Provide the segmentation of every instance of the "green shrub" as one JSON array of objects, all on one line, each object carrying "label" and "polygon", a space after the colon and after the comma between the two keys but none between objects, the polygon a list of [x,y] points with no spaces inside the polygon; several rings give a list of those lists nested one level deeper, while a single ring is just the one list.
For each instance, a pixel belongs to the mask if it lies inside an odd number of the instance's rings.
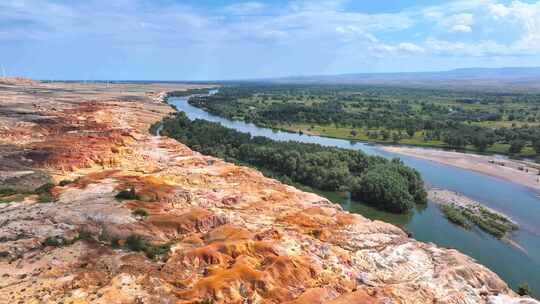
[{"label": "green shrub", "polygon": [[134,251],[144,251],[146,247],[146,242],[141,236],[137,235],[130,235],[126,240],[126,245],[129,250]]},{"label": "green shrub", "polygon": [[145,251],[146,255],[148,258],[152,258],[165,254],[170,251],[170,249],[171,245],[167,243],[168,244],[164,244],[152,246],[147,246],[146,250]]},{"label": "green shrub", "polygon": [[120,239],[116,237],[111,237],[110,242],[111,247],[116,249],[121,247],[120,244]]},{"label": "green shrub", "polygon": [[47,183],[39,187],[34,190],[34,193],[38,195],[38,202],[42,203],[55,201],[55,199],[51,192],[52,189],[55,185],[52,183]]},{"label": "green shrub", "polygon": [[62,186],[63,187],[70,184],[74,182],[75,181],[69,180],[63,180],[59,182],[59,186]]},{"label": "green shrub", "polygon": [[53,195],[51,193],[47,192],[43,192],[38,194],[38,202],[42,203],[53,202],[55,199]]},{"label": "green shrub", "polygon": [[518,287],[517,293],[521,296],[526,296],[531,295],[531,291],[529,286],[528,283],[524,282],[525,283],[521,283]]},{"label": "green shrub", "polygon": [[111,237],[107,230],[108,229],[103,228],[98,236],[98,240],[101,242],[109,242],[111,241]]},{"label": "green shrub", "polygon": [[137,208],[131,212],[135,216],[144,217],[148,216],[148,212],[145,209],[141,208]]},{"label": "green shrub", "polygon": [[148,258],[154,258],[157,256],[162,255],[166,253],[170,250],[170,244],[154,245],[149,244],[144,238],[138,235],[130,235],[126,240],[126,246],[129,250],[139,252],[144,252]]},{"label": "green shrub", "polygon": [[43,246],[47,246],[58,247],[63,246],[69,243],[64,237],[60,236],[49,236],[42,242]]},{"label": "green shrub", "polygon": [[94,240],[94,238],[91,232],[86,230],[82,230],[78,233],[77,237],[74,238],[73,241],[74,242],[81,240],[92,241]]},{"label": "green shrub", "polygon": [[16,190],[11,188],[3,188],[1,189],[0,190],[0,196],[9,196],[14,195],[19,193],[20,192]]},{"label": "green shrub", "polygon": [[116,199],[120,201],[125,200],[133,200],[138,199],[138,197],[137,195],[134,187],[130,187],[130,188],[120,191],[115,197]]},{"label": "green shrub", "polygon": [[45,193],[50,193],[51,189],[55,186],[53,183],[46,183],[39,187],[34,190],[34,193],[38,194]]}]

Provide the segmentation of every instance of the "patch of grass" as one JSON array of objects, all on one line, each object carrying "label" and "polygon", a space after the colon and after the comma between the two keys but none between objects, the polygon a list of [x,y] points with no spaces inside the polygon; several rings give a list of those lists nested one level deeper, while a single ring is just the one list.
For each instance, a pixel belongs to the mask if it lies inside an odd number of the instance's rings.
[{"label": "patch of grass", "polygon": [[446,218],[453,223],[465,228],[468,229],[472,228],[473,224],[485,232],[494,236],[499,239],[504,237],[508,233],[518,228],[517,226],[506,218],[483,207],[479,206],[478,211],[474,211],[451,204],[452,205],[442,205],[440,208]]},{"label": "patch of grass", "polygon": [[136,209],[132,211],[132,213],[134,216],[141,217],[146,217],[148,216],[148,212],[145,209],[141,208],[136,208]]},{"label": "patch of grass", "polygon": [[473,213],[469,211],[465,210],[462,214],[482,230],[498,238],[502,238],[511,230],[508,226],[501,223],[492,219],[487,218],[487,219],[479,215]]},{"label": "patch of grass", "polygon": [[1,189],[0,190],[0,196],[9,196],[20,193],[16,190],[11,188],[3,188]]},{"label": "patch of grass", "polygon": [[0,191],[0,203],[5,203],[16,202],[24,200],[25,197],[33,193],[31,192],[13,188],[1,188]]},{"label": "patch of grass", "polygon": [[483,207],[480,207],[479,209],[482,216],[494,222],[499,223],[504,226],[508,229],[510,230],[514,230],[518,229],[518,226],[509,220],[505,217],[499,214],[492,212],[487,209]]},{"label": "patch of grass", "polygon": [[440,208],[446,218],[453,223],[466,229],[470,229],[472,226],[465,216],[464,216],[462,211],[461,208],[453,205],[441,205]]}]

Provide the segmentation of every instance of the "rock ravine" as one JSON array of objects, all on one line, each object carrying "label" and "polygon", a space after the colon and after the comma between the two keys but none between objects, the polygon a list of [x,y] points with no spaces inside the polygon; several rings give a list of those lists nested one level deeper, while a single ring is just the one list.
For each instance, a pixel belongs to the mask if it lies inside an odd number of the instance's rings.
[{"label": "rock ravine", "polygon": [[215,158],[202,155],[171,139],[150,135],[149,126],[174,111],[163,102],[164,92],[187,89],[196,86],[165,84],[100,84],[44,83],[16,79],[0,83],[0,242],[0,303],[310,303],[539,303],[533,300],[517,296],[496,274],[459,252],[416,241],[395,226],[348,213],[320,196],[304,192],[265,177],[253,169],[236,166]]}]

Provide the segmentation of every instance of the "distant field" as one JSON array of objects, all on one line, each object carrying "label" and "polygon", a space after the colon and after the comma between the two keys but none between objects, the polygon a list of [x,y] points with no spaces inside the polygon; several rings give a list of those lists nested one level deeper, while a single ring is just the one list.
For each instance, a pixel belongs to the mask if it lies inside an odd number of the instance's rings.
[{"label": "distant field", "polygon": [[[370,142],[384,144],[401,144],[428,147],[447,148],[447,144],[442,141],[438,140],[425,141],[421,131],[415,133],[415,135],[411,138],[402,139],[396,142],[391,139],[386,140],[380,139],[371,139],[364,130],[359,130],[356,136],[351,135],[351,131],[356,130],[349,127],[321,126],[318,125],[313,127],[311,125],[301,124],[295,124],[293,125],[278,125],[274,127],[281,130],[296,132],[300,132],[308,134],[342,139],[355,140],[365,142]],[[510,144],[496,143],[484,151],[488,153],[507,154]],[[530,146],[525,146],[519,156],[524,157],[532,157],[536,154],[534,149]],[[473,152],[477,152],[473,145],[466,145],[463,150]],[[380,129],[371,129],[370,132],[382,131]]]},{"label": "distant field", "polygon": [[246,85],[225,87],[215,96],[192,98],[189,103],[203,108],[217,115],[255,123],[259,125],[291,131],[352,140],[459,149],[469,151],[510,154],[520,157],[534,157],[540,149],[540,94],[533,93],[466,91],[366,86],[341,85]]}]

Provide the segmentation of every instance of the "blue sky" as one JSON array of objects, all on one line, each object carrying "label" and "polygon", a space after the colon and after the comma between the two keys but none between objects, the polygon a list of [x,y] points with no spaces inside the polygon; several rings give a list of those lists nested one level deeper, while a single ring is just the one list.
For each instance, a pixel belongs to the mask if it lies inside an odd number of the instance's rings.
[{"label": "blue sky", "polygon": [[0,0],[0,63],[8,74],[43,79],[208,80],[373,72],[429,71],[468,67],[540,66],[540,1],[475,0],[437,1],[387,0],[298,0],[294,1],[166,0]]}]

